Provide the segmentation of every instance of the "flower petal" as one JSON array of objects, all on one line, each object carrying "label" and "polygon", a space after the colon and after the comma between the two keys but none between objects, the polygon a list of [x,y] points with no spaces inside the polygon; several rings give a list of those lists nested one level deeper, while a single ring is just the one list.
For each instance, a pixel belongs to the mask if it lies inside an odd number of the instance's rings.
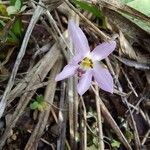
[{"label": "flower petal", "polygon": [[69,64],[67,65],[63,68],[62,72],[61,72],[56,76],[55,81],[59,81],[67,78],[70,77],[75,74],[77,69],[78,69],[79,65],[73,65]]},{"label": "flower petal", "polygon": [[82,75],[77,86],[77,90],[80,96],[81,95],[82,96],[89,88],[91,84],[92,78],[92,70],[89,70],[85,72],[86,73]]},{"label": "flower petal", "polygon": [[105,42],[99,45],[91,52],[91,56],[92,60],[101,60],[105,58],[111,53],[115,50],[116,44],[116,42],[114,41],[108,41],[110,42]]},{"label": "flower petal", "polygon": [[74,56],[71,60],[69,64],[76,65],[83,60],[84,56],[78,55],[78,54]]},{"label": "flower petal", "polygon": [[81,54],[79,55],[85,56],[89,51],[90,53],[90,50],[88,42],[86,37],[82,30],[75,24],[73,20],[69,20],[68,25],[69,34],[75,47],[76,53],[77,54]]},{"label": "flower petal", "polygon": [[105,91],[112,93],[113,93],[113,79],[111,75],[108,70],[109,69],[107,69],[103,67],[99,65],[101,64],[97,64],[94,66],[93,73],[94,78],[98,84],[99,87]]}]

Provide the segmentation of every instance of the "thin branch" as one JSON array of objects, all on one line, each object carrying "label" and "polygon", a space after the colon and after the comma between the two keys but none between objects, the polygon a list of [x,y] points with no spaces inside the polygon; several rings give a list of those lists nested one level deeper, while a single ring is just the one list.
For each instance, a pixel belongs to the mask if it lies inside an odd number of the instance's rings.
[{"label": "thin branch", "polygon": [[83,120],[84,122],[81,121],[81,125],[82,129],[81,130],[82,134],[80,135],[83,135],[83,139],[81,136],[82,139],[80,140],[82,141],[81,145],[81,149],[83,150],[87,150],[87,129],[86,124],[87,126],[87,121],[86,116],[87,118],[86,113],[86,107],[82,96],[80,97],[81,103],[79,104],[82,104],[83,112]]},{"label": "thin branch", "polygon": [[99,92],[98,88],[99,90],[98,86],[95,87],[96,91],[96,101],[97,115],[97,120],[98,128],[99,132],[98,130],[99,137],[98,135],[99,139],[99,148],[100,150],[104,150],[103,134],[102,125],[102,119],[101,115],[100,100]]},{"label": "thin branch", "polygon": [[67,127],[66,128],[67,123],[66,125],[67,119],[67,113],[61,109],[65,109],[66,107],[65,92],[66,94],[66,85],[63,81],[61,85],[61,89],[60,104],[59,103],[60,110],[58,115],[58,119],[59,133],[59,137],[57,141],[57,150],[64,150],[66,137],[66,129]]}]

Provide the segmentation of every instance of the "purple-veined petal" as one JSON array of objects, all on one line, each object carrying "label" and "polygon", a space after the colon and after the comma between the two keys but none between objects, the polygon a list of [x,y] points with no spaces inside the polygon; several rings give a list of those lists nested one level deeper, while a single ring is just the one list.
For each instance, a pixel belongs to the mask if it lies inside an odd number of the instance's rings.
[{"label": "purple-veined petal", "polygon": [[77,54],[84,56],[89,52],[90,52],[90,50],[88,42],[86,37],[82,30],[75,24],[73,20],[69,20],[68,25],[69,34],[75,47],[76,53]]},{"label": "purple-veined petal", "polygon": [[78,70],[79,65],[75,65],[69,64],[67,65],[66,65],[60,73],[56,76],[55,81],[59,81],[67,78],[73,76],[76,72],[77,68]]},{"label": "purple-veined petal", "polygon": [[104,67],[97,63],[97,65],[96,63],[93,70],[93,74],[94,78],[98,84],[99,87],[105,91],[112,93],[113,93],[113,79],[111,75],[108,70],[109,69],[104,68]]},{"label": "purple-veined petal", "polygon": [[82,75],[77,86],[77,90],[79,94],[79,95],[83,95],[89,88],[91,84],[92,78],[92,70],[89,70],[85,72],[86,73]]},{"label": "purple-veined petal", "polygon": [[108,41],[110,42],[105,42],[95,47],[93,51],[91,52],[91,56],[92,60],[101,60],[105,58],[111,53],[115,50],[116,44],[116,42],[114,41]]}]

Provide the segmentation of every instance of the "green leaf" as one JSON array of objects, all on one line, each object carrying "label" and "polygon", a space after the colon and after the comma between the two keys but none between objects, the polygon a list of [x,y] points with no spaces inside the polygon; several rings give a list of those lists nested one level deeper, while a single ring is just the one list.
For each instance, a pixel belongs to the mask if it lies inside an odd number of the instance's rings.
[{"label": "green leaf", "polygon": [[1,29],[5,26],[5,22],[1,20],[0,21],[0,29]]},{"label": "green leaf", "polygon": [[121,3],[125,4],[129,2],[133,1],[135,0],[120,0],[121,2]]},{"label": "green leaf", "polygon": [[44,99],[43,95],[38,95],[32,104],[30,104],[30,108],[33,109],[39,109],[37,110],[42,111],[47,110],[48,106],[48,103],[44,101]]},{"label": "green leaf", "polygon": [[8,8],[7,6],[7,10],[6,8],[8,15],[12,15],[17,13],[18,12],[16,8],[14,7],[16,6],[9,6]]},{"label": "green leaf", "polygon": [[14,23],[12,26],[11,31],[19,38],[21,38],[22,34],[22,22],[20,18],[18,18]]},{"label": "green leaf", "polygon": [[78,1],[80,0],[75,0],[75,2],[80,8],[88,11],[92,13],[97,17],[100,17],[101,19],[102,15],[100,11],[97,7],[90,4],[86,2]]},{"label": "green leaf", "polygon": [[94,136],[93,140],[93,144],[97,147],[98,147],[98,138]]},{"label": "green leaf", "polygon": [[[19,41],[15,34],[11,31],[10,30],[7,38],[7,43],[10,43],[17,44]],[[2,31],[5,25],[6,25],[4,21],[0,20],[0,28]],[[0,32],[0,36],[3,36],[1,34]]]},{"label": "green leaf", "polygon": [[44,111],[44,109],[42,105],[40,104],[39,104],[37,109],[40,111]]},{"label": "green leaf", "polygon": [[129,143],[134,139],[134,135],[133,134],[130,130],[126,130],[125,132],[125,136],[127,139]]},{"label": "green leaf", "polygon": [[[149,0],[134,0],[132,1],[127,3],[127,5],[146,15],[150,17],[150,5]],[[131,21],[137,25],[141,28],[149,33],[150,33],[150,27],[147,22],[143,21],[139,19],[137,19],[129,15],[122,13],[123,17],[124,16]]]},{"label": "green leaf", "polygon": [[111,146],[114,148],[119,148],[121,144],[120,142],[113,139],[111,143]]},{"label": "green leaf", "polygon": [[5,16],[7,16],[8,15],[6,6],[2,4],[0,4],[0,15]]},{"label": "green leaf", "polygon": [[34,110],[38,108],[39,107],[39,103],[36,101],[30,104],[30,109]]},{"label": "green leaf", "polygon": [[[45,102],[40,102],[42,103],[38,103],[37,109],[40,111],[42,111],[47,110],[48,106],[49,105]],[[37,101],[36,100],[36,102],[37,102]]]},{"label": "green leaf", "polygon": [[28,7],[25,5],[21,7],[20,13],[24,11],[26,11],[24,10]]},{"label": "green leaf", "polygon": [[90,4],[86,2],[83,2],[79,0],[75,0],[74,3],[79,7],[82,9],[87,10],[89,12],[93,13],[93,15],[95,15],[101,22],[101,26],[104,28],[106,28],[107,25],[106,24],[105,16],[102,14],[101,10],[97,9],[99,8],[94,5]]},{"label": "green leaf", "polygon": [[122,15],[134,23],[147,32],[150,33],[150,26],[145,22],[139,19],[137,19],[133,17],[126,14],[121,13]]},{"label": "green leaf", "polygon": [[15,4],[15,8],[19,11],[21,8],[21,0],[16,0]]},{"label": "green leaf", "polygon": [[47,110],[48,106],[48,103],[44,101],[44,102],[41,103],[42,106],[44,110]]},{"label": "green leaf", "polygon": [[36,102],[37,100],[40,104],[41,103],[45,100],[44,99],[43,95],[38,95],[36,98]]},{"label": "green leaf", "polygon": [[148,0],[135,0],[126,4],[131,7],[144,14],[150,17],[150,1]]},{"label": "green leaf", "polygon": [[12,4],[14,7],[16,0],[9,0],[11,6]]},{"label": "green leaf", "polygon": [[17,43],[15,44],[19,43],[19,39],[17,37],[14,33],[10,31],[7,39],[7,42],[12,43]]}]

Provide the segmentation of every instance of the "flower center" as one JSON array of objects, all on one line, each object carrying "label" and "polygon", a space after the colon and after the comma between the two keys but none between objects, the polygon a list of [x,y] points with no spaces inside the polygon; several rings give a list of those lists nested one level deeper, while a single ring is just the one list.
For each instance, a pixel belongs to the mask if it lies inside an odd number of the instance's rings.
[{"label": "flower center", "polygon": [[87,57],[86,57],[81,61],[80,65],[81,69],[86,70],[92,68],[93,68],[93,63],[91,59]]}]

